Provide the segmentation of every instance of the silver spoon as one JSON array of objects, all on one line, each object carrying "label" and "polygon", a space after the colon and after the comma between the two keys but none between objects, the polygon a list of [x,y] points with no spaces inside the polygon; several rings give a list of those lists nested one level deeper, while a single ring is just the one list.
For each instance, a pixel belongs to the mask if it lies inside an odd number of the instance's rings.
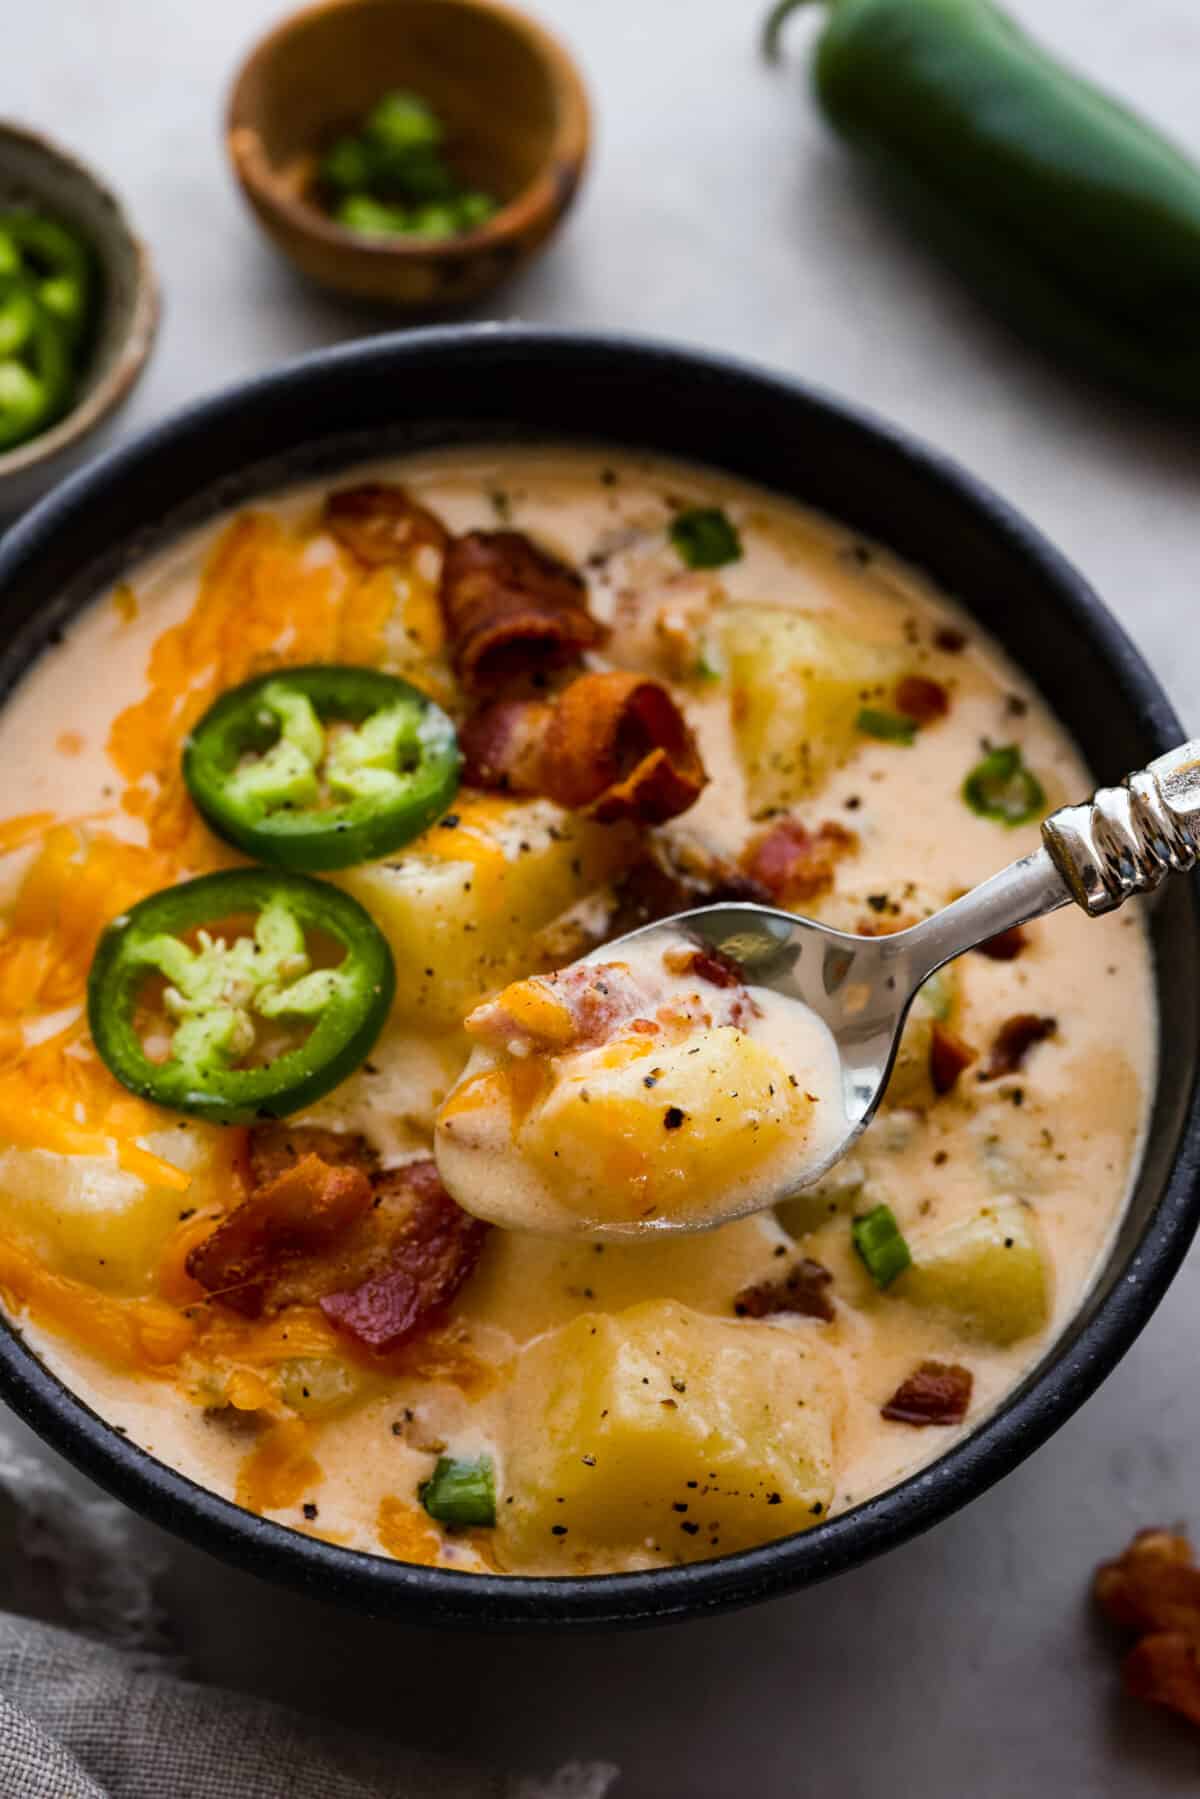
[{"label": "silver spoon", "polygon": [[[908,1011],[920,986],[944,964],[1007,930],[1075,902],[1091,917],[1113,911],[1132,896],[1151,892],[1170,871],[1188,871],[1200,860],[1200,740],[1164,754],[1117,788],[1100,789],[1088,803],[1061,808],[1042,822],[1043,845],[920,923],[884,937],[858,937],[784,911],[749,903],[716,904],[646,926],[604,946],[605,960],[645,933],[677,928],[739,962],[749,982],[803,1002],[829,1026],[840,1056],[847,1129],[841,1141],[810,1173],[805,1184],[813,1184],[847,1153],[875,1114],[887,1085]],[[739,1203],[705,1216],[702,1229],[764,1207]],[[698,1229],[696,1221],[657,1217],[652,1232]],[[592,1225],[588,1234],[630,1236],[646,1227]]]}]

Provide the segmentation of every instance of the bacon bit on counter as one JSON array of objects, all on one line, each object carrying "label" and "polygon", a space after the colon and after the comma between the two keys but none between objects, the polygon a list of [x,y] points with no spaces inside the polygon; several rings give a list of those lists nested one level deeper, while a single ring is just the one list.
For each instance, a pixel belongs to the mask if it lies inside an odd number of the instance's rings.
[{"label": "bacon bit on counter", "polygon": [[816,897],[832,887],[837,862],[858,848],[857,835],[835,821],[825,821],[813,833],[796,819],[783,818],[753,839],[742,854],[742,866],[752,880],[768,890],[773,897],[793,904]]},{"label": "bacon bit on counter", "polygon": [[586,585],[577,572],[541,549],[520,532],[476,532],[451,540],[443,560],[441,603],[456,672],[466,687],[476,692],[494,690],[511,680],[567,666],[604,641],[607,631],[588,611]]},{"label": "bacon bit on counter", "polygon": [[1029,941],[1028,933],[1020,926],[1014,926],[977,946],[975,952],[993,960],[1006,962],[1015,960],[1027,946]]},{"label": "bacon bit on counter", "polygon": [[935,1425],[949,1426],[961,1423],[969,1406],[973,1387],[973,1375],[961,1365],[924,1361],[905,1380],[881,1409],[883,1419],[919,1427]]},{"label": "bacon bit on counter", "polygon": [[1053,1017],[1022,1013],[1012,1016],[1004,1022],[994,1038],[987,1061],[979,1076],[981,1081],[990,1081],[1015,1073],[1023,1067],[1027,1054],[1032,1048],[1055,1034],[1057,1030],[1057,1020]]},{"label": "bacon bit on counter", "polygon": [[394,1351],[439,1316],[475,1268],[489,1227],[460,1208],[442,1186],[433,1160],[406,1165],[384,1177],[408,1201],[402,1211],[393,1215],[385,1264],[360,1283],[340,1291],[327,1292],[318,1304],[331,1324],[369,1350],[380,1354]]},{"label": "bacon bit on counter", "polygon": [[953,1090],[963,1072],[977,1058],[977,1052],[958,1035],[940,1022],[935,1021],[932,1027],[929,1051],[929,1070],[931,1083],[936,1094],[942,1096]]},{"label": "bacon bit on counter", "polygon": [[372,1186],[360,1168],[332,1165],[309,1153],[256,1189],[219,1224],[214,1232],[193,1248],[186,1260],[187,1271],[214,1299],[250,1318],[261,1314],[270,1289],[290,1264],[318,1257],[371,1209]]},{"label": "bacon bit on counter", "polygon": [[833,1282],[833,1274],[820,1263],[810,1258],[803,1258],[791,1268],[782,1279],[755,1283],[740,1291],[733,1304],[736,1316],[757,1319],[780,1313],[795,1313],[829,1322],[833,1321],[835,1312],[828,1290]]},{"label": "bacon bit on counter", "polygon": [[917,675],[908,675],[897,682],[893,697],[897,712],[913,720],[920,726],[926,726],[945,716],[949,712],[950,700],[947,689],[940,683],[930,678]]},{"label": "bacon bit on counter", "polygon": [[1139,1531],[1118,1560],[1101,1565],[1095,1574],[1093,1590],[1098,1604],[1116,1625],[1140,1637],[1122,1663],[1123,1686],[1130,1696],[1171,1709],[1200,1726],[1200,1572],[1188,1537],[1159,1528]]},{"label": "bacon bit on counter", "polygon": [[601,824],[629,818],[646,825],[662,824],[694,804],[707,780],[692,733],[673,697],[661,683],[636,674],[614,671],[580,675],[552,701],[501,702],[483,709],[467,722],[459,736],[466,763],[465,778],[476,785],[548,797],[569,810],[586,811]]},{"label": "bacon bit on counter", "polygon": [[732,958],[709,946],[682,946],[665,951],[664,965],[669,973],[680,976],[693,975],[718,987],[727,988],[741,985],[744,980],[743,970]]},{"label": "bacon bit on counter", "polygon": [[369,567],[382,566],[405,559],[427,546],[443,554],[449,538],[446,529],[434,515],[411,499],[401,486],[383,483],[368,483],[330,493],[325,505],[323,519],[330,533],[360,561]]}]

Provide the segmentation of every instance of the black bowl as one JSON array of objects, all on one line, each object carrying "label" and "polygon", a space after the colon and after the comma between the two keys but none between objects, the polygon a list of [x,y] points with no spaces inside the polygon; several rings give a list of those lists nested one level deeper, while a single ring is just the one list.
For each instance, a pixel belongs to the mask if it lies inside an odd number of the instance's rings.
[{"label": "black bowl", "polygon": [[[1184,733],[1156,680],[1087,584],[1031,527],[968,475],[875,421],[790,381],[717,357],[618,338],[489,327],[408,333],[313,356],[199,404],[100,461],[44,502],[0,545],[1,698],[66,618],[155,544],[256,492],[385,451],[490,439],[582,438],[687,457],[766,485],[827,512],[918,565],[969,609],[1035,679],[1101,779],[1111,782],[1182,740]],[[1185,1253],[1198,1221],[1200,942],[1195,884],[1174,880],[1160,895],[1152,920],[1160,1019],[1158,1084],[1144,1159],[1131,1205],[1102,1272],[1072,1325],[995,1414],[930,1467],[809,1532],[715,1561],[670,1570],[577,1579],[498,1578],[417,1567],[327,1545],[250,1514],[200,1488],[115,1433],[45,1369],[12,1329],[0,1332],[0,1393],[46,1440],[109,1490],[169,1530],[254,1572],[374,1613],[477,1626],[636,1624],[694,1615],[771,1596],[844,1570],[930,1527],[1005,1475],[1065,1421],[1116,1364],[1150,1316]]]}]

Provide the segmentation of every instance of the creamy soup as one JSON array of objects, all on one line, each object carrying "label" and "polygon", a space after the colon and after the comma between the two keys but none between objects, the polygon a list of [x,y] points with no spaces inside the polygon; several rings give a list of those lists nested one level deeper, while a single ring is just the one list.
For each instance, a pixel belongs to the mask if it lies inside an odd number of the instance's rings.
[{"label": "creamy soup", "polygon": [[[847,1159],[806,1187],[840,1125],[836,1064],[824,1026],[675,935],[649,934],[614,964],[609,939],[708,900],[757,897],[865,934],[902,929],[1036,844],[1039,817],[1089,790],[1088,770],[1028,682],[951,600],[885,553],[780,498],[696,470],[614,452],[515,448],[430,453],[268,499],[177,544],[94,604],[42,658],[0,717],[9,819],[0,825],[0,1290],[8,1316],[67,1384],[135,1443],[215,1491],[306,1534],[378,1554],[465,1570],[563,1574],[651,1567],[708,1557],[813,1526],[933,1459],[996,1406],[1077,1310],[1128,1197],[1153,1082],[1153,996],[1146,935],[1133,907],[1100,922],[1062,913],[999,940],[934,977],[916,1003],[882,1111]],[[375,1040],[315,1102],[281,1117],[223,1124],[113,1076],[106,988],[87,1009],[88,975],[103,928],[153,893],[248,862],[214,811],[199,811],[180,768],[187,735],[229,689],[275,670],[281,681],[230,775],[244,816],[405,804],[404,720],[306,713],[284,677],[297,668],[372,668],[400,677],[454,721],[464,767],[429,822],[374,859],[309,869],[359,905],[390,952],[396,988]],[[261,916],[158,944],[134,1021],[156,1068],[191,1047],[202,1083],[311,1041],[337,987],[335,953]],[[703,1218],[732,1193],[774,1208],[708,1232],[600,1243],[588,1224]],[[421,744],[449,742],[435,711]]]}]

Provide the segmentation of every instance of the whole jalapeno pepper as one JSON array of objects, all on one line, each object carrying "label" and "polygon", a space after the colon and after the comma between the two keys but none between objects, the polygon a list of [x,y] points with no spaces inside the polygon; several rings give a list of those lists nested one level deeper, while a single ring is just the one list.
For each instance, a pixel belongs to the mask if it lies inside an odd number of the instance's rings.
[{"label": "whole jalapeno pepper", "polygon": [[[1149,399],[1193,411],[1200,402],[1200,169],[1154,128],[1055,61],[988,0],[825,0],[831,9],[815,49],[814,80],[819,102],[832,123],[989,302],[1042,342]],[[768,19],[765,45],[774,53],[783,21],[805,0],[781,0]]]},{"label": "whole jalapeno pepper", "polygon": [[193,729],[184,748],[183,773],[194,801],[214,831],[258,861],[300,871],[334,870],[385,856],[423,831],[449,804],[457,788],[460,759],[453,723],[427,696],[403,680],[370,668],[316,665],[284,670],[252,680],[222,695]]},{"label": "whole jalapeno pepper", "polygon": [[146,1100],[223,1125],[285,1116],[313,1103],[337,1085],[367,1057],[388,1015],[395,986],[394,964],[386,941],[370,917],[347,893],[302,876],[258,869],[207,875],[156,893],[112,921],[101,936],[89,974],[88,1013],[92,1039],[105,1065],[124,1086]]}]

